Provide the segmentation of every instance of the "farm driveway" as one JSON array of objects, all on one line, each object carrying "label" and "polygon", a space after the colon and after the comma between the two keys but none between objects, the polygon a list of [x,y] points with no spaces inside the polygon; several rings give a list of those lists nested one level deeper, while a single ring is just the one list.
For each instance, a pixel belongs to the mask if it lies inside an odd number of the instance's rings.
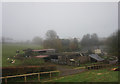
[{"label": "farm driveway", "polygon": [[61,66],[57,66],[57,68],[60,72],[60,76],[62,77],[63,76],[71,75],[79,73],[86,71],[87,71],[87,70],[83,68],[79,69],[70,68]]}]

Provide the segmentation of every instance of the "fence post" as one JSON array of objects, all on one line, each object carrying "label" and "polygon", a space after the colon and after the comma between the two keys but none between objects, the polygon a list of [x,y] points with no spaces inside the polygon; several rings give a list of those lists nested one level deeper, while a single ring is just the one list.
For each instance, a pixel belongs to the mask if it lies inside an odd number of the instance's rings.
[{"label": "fence post", "polygon": [[7,84],[7,78],[5,78],[5,84]]},{"label": "fence post", "polygon": [[50,73],[50,80],[51,78],[51,71]]},{"label": "fence post", "polygon": [[38,73],[38,81],[40,81],[40,73]]},{"label": "fence post", "polygon": [[27,81],[26,76],[25,74],[24,79],[25,83]]},{"label": "fence post", "polygon": [[58,76],[60,76],[60,72],[58,72]]},{"label": "fence post", "polygon": [[87,65],[85,65],[85,68],[88,69]]}]

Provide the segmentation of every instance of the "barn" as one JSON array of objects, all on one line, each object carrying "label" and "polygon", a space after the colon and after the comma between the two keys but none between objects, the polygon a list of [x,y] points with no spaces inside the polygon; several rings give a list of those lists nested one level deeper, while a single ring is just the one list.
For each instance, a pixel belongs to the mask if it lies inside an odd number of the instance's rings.
[{"label": "barn", "polygon": [[101,62],[105,60],[96,54],[91,54],[89,55],[91,62]]}]

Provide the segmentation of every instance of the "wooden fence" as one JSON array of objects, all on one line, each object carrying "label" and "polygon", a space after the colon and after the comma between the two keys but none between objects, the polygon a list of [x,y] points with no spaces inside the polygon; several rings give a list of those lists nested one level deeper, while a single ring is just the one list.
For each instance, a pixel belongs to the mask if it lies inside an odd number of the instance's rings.
[{"label": "wooden fence", "polygon": [[51,74],[53,73],[57,73],[55,72],[61,73],[58,71],[48,71],[50,72],[45,72],[33,73],[20,75],[8,76],[4,77],[0,77],[0,79],[5,79],[5,83],[7,83],[7,79],[10,78],[23,77],[24,77],[24,82],[27,82],[27,76],[34,75],[38,75],[38,81],[40,81],[40,75],[42,74],[46,74],[46,73],[50,74],[50,80],[52,76]]},{"label": "wooden fence", "polygon": [[[86,69],[90,70],[91,69],[95,69],[106,68],[114,65],[112,64],[92,64],[94,65],[86,66],[85,65]],[[116,66],[118,65],[113,64]]]}]

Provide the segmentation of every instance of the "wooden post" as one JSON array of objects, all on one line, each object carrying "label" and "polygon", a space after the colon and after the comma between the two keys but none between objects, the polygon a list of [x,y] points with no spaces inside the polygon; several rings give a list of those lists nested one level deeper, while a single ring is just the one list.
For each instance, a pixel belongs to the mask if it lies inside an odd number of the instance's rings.
[{"label": "wooden post", "polygon": [[58,72],[58,76],[60,76],[60,72]]},{"label": "wooden post", "polygon": [[26,81],[26,76],[24,76],[24,80],[26,83],[27,79]]},{"label": "wooden post", "polygon": [[7,78],[5,78],[5,84],[7,84]]},{"label": "wooden post", "polygon": [[88,69],[87,65],[85,65],[85,68]]},{"label": "wooden post", "polygon": [[51,78],[51,71],[50,73],[50,80]]},{"label": "wooden post", "polygon": [[40,73],[38,73],[38,81],[40,81]]}]

